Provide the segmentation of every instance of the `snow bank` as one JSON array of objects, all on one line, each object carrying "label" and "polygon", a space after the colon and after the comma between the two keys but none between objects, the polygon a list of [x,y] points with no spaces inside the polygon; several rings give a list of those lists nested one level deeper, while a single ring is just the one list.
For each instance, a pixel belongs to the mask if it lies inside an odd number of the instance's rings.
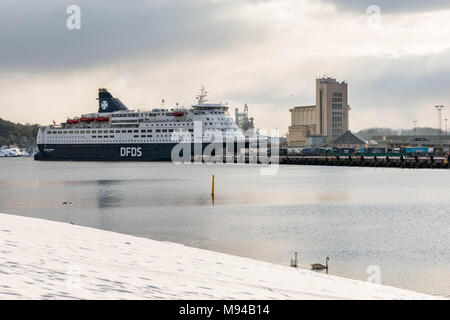
[{"label": "snow bank", "polygon": [[31,155],[26,151],[22,150],[21,149],[16,147],[15,147],[11,147],[13,148],[0,148],[0,157],[27,157]]},{"label": "snow bank", "polygon": [[399,289],[331,276],[307,270],[299,270],[288,267],[187,247],[173,243],[162,242],[62,223],[10,215],[0,214],[0,299],[196,299],[434,299],[434,297]]}]

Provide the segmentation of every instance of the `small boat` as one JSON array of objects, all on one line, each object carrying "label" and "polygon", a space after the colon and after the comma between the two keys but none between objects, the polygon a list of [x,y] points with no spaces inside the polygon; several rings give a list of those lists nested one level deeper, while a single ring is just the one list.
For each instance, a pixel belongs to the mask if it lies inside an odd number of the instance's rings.
[{"label": "small boat", "polygon": [[74,119],[69,119],[65,122],[68,124],[77,124],[79,121],[80,120],[76,118]]},{"label": "small boat", "polygon": [[173,116],[178,117],[180,117],[184,115],[184,112],[183,112],[175,111],[177,112],[173,112]]},{"label": "small boat", "polygon": [[93,122],[95,119],[96,118],[90,117],[81,117],[80,120],[82,122]]},{"label": "small boat", "polygon": [[109,121],[109,117],[105,116],[99,116],[101,117],[97,117],[96,120],[98,122],[105,122]]}]

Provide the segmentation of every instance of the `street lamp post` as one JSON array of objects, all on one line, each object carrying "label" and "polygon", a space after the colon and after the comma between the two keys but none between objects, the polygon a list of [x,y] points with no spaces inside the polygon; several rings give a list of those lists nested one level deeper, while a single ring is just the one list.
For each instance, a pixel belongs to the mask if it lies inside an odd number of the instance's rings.
[{"label": "street lamp post", "polygon": [[416,120],[413,121],[414,125],[414,138],[416,141],[417,143],[417,125],[418,121]]},{"label": "street lamp post", "polygon": [[448,118],[444,119],[445,123],[445,132],[446,140],[448,138],[447,135],[448,137],[448,132],[447,123],[448,119],[446,119]]},{"label": "street lamp post", "polygon": [[439,130],[440,146],[442,149],[442,109],[445,107],[442,105],[438,105],[434,107],[438,110],[438,116],[439,126],[438,124]]},{"label": "street lamp post", "polygon": [[447,119],[444,119],[445,123],[445,142],[448,146],[449,143],[448,138],[448,133],[447,120],[449,119],[445,118]]}]

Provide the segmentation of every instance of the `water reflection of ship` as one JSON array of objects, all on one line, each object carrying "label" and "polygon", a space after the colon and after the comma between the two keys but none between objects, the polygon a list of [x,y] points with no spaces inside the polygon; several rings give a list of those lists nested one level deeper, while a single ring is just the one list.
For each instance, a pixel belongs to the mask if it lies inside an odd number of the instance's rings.
[{"label": "water reflection of ship", "polygon": [[97,200],[99,209],[107,208],[118,207],[121,200],[120,193],[116,192],[115,188],[111,187],[121,184],[121,180],[97,180],[98,189],[98,193]]},{"label": "water reflection of ship", "polygon": [[97,196],[98,220],[98,228],[105,230],[111,230],[115,229],[114,226],[119,223],[113,222],[113,217],[111,214],[111,209],[119,207],[120,203],[123,199],[115,186],[116,186],[122,183],[120,180],[96,180],[98,189]]}]

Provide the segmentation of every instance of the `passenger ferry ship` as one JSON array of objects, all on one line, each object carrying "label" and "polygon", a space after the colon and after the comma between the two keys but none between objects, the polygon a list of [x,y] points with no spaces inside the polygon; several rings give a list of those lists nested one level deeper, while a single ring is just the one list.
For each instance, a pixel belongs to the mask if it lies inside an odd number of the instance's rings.
[{"label": "passenger ferry ship", "polygon": [[69,119],[64,123],[40,127],[37,136],[37,143],[39,151],[35,156],[35,160],[76,160],[105,161],[112,160],[171,161],[176,147],[183,146],[180,150],[176,149],[177,156],[191,158],[196,150],[202,153],[209,144],[218,144],[229,149],[221,151],[239,153],[239,148],[246,147],[245,135],[228,113],[228,105],[221,103],[207,103],[207,91],[202,87],[197,103],[188,109],[178,107],[171,109],[164,109],[160,108],[149,111],[133,111],[128,109],[119,99],[115,98],[104,88],[99,89],[98,94],[99,108],[97,113],[85,114],[78,117]]}]

